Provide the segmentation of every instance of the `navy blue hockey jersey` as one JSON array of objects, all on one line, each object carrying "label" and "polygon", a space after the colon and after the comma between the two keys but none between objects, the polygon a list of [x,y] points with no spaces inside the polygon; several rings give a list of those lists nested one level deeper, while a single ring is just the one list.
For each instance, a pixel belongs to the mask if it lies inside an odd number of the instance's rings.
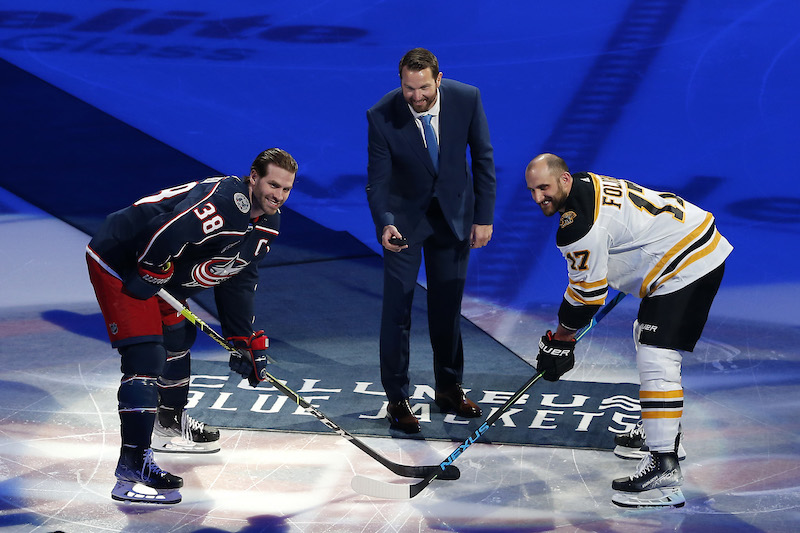
[{"label": "navy blue hockey jersey", "polygon": [[270,244],[279,233],[280,212],[251,220],[249,193],[246,182],[235,176],[209,178],[173,187],[143,198],[133,204],[108,216],[87,247],[87,252],[109,271],[124,280],[136,272],[138,263],[156,267],[172,260],[175,273],[164,288],[178,299],[186,299],[203,289],[214,287],[217,306],[224,336],[249,336],[253,330],[254,294],[258,279],[258,262],[269,250]]}]

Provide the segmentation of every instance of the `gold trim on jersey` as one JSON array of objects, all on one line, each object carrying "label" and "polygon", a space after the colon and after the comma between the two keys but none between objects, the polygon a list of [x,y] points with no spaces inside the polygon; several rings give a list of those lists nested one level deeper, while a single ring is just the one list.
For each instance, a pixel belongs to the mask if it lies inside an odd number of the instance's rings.
[{"label": "gold trim on jersey", "polygon": [[[568,295],[575,301],[584,305],[601,305],[604,303],[608,293],[607,278],[595,282],[575,281],[570,280],[567,290]],[[585,294],[582,290],[588,291]],[[590,290],[593,294],[588,294]]]},{"label": "gold trim on jersey", "polygon": [[602,278],[604,279],[593,282],[581,281],[569,281],[572,285],[580,287],[584,289],[595,289],[602,286],[607,285],[607,278]]},{"label": "gold trim on jersey", "polygon": [[713,251],[719,243],[721,236],[716,229],[712,213],[707,213],[703,222],[695,229],[670,249],[658,262],[643,280],[638,297],[643,298],[654,291],[665,282],[675,276],[685,268]]},{"label": "gold trim on jersey", "polygon": [[594,213],[592,226],[596,223],[599,215],[601,203],[602,193],[602,187],[600,179],[596,174],[589,172],[588,174],[590,175],[593,181],[594,191],[595,195],[594,202]]}]

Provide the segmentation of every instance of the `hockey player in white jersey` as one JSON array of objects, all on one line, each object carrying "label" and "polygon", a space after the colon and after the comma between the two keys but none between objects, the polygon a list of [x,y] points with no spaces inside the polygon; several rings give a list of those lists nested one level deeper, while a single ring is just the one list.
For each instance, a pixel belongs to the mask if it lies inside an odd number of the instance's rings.
[{"label": "hockey player in white jersey", "polygon": [[614,504],[627,507],[682,506],[685,502],[681,489],[683,478],[678,458],[679,432],[683,408],[683,392],[681,382],[681,351],[692,351],[704,328],[711,305],[722,279],[725,260],[733,248],[717,230],[711,214],[671,193],[653,191],[629,181],[587,172],[571,174],[563,159],[553,154],[540,154],[529,163],[525,177],[529,191],[546,216],[560,215],[556,238],[557,246],[567,261],[568,283],[558,314],[559,323],[555,332],[548,331],[541,339],[536,369],[546,380],[555,381],[574,366],[575,332],[589,323],[606,299],[609,287],[642,298],[633,330],[640,384],[640,399],[643,427],[649,452],[644,456],[633,475],[613,480]]}]

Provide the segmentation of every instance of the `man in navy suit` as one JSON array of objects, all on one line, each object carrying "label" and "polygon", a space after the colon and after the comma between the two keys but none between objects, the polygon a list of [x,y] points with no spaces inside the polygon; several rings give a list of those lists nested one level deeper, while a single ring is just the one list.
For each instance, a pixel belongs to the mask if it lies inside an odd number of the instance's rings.
[{"label": "man in navy suit", "polygon": [[[470,249],[485,246],[491,238],[496,190],[495,166],[487,121],[478,88],[443,78],[435,56],[426,49],[416,48],[406,53],[399,65],[401,86],[387,94],[367,111],[368,129],[368,175],[367,196],[379,242],[384,248],[384,280],[380,343],[381,380],[388,400],[387,416],[391,427],[409,433],[420,432],[420,426],[409,403],[409,345],[412,299],[423,254],[427,278],[428,323],[434,359],[435,402],[443,412],[452,412],[462,417],[479,417],[482,410],[462,391],[463,351],[460,326],[462,298]],[[471,158],[471,170],[465,154],[468,146]]]}]

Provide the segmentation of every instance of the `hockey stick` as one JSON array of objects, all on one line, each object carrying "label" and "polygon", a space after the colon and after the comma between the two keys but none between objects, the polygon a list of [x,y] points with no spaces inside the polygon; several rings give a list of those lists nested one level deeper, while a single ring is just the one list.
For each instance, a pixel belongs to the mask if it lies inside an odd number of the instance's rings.
[{"label": "hockey stick", "polygon": [[[417,495],[434,480],[448,467],[470,446],[476,442],[531,386],[543,376],[544,372],[536,374],[519,389],[468,438],[433,471],[420,481],[412,485],[388,483],[358,475],[351,480],[351,487],[358,493],[373,497],[389,499],[410,499]],[[624,298],[625,293],[619,293],[596,313],[591,322],[578,333],[575,338],[577,342],[612,309]]]},{"label": "hockey stick", "polygon": [[[424,478],[433,472],[442,479],[453,480],[460,478],[460,472],[456,466],[448,466],[443,472],[441,466],[414,466],[398,464],[384,457],[331,420],[298,394],[267,372],[266,379],[282,393],[290,398],[337,434],[349,441],[395,474],[403,477]],[[239,352],[235,348],[228,344],[226,340],[179,301],[163,289],[156,294],[202,331],[230,352]]]}]

